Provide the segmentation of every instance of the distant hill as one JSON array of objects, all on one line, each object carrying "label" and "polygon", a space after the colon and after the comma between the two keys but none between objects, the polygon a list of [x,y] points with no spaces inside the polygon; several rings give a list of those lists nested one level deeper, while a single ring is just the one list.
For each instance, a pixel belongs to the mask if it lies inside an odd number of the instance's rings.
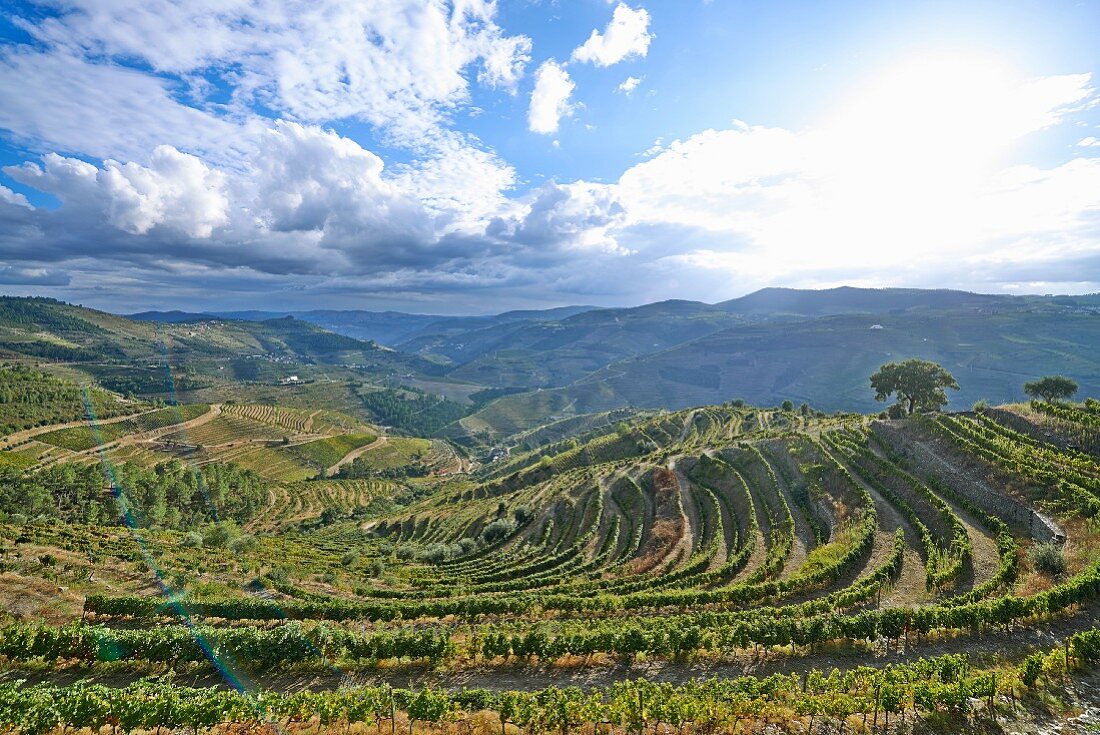
[{"label": "distant hill", "polygon": [[218,318],[215,314],[187,312],[176,310],[170,311],[148,311],[125,315],[129,318],[138,321],[156,322],[165,323],[182,323],[202,321],[208,321],[212,319]]},{"label": "distant hill", "polygon": [[818,409],[873,411],[884,406],[876,402],[867,382],[870,374],[885,362],[915,357],[938,361],[955,375],[963,390],[950,392],[951,408],[967,407],[980,398],[996,402],[1024,400],[1023,383],[1040,375],[1057,373],[1072,376],[1081,384],[1081,395],[1100,395],[1100,318],[1093,314],[1067,313],[1058,309],[1040,308],[991,312],[979,309],[935,310],[882,314],[836,315],[798,321],[760,323],[729,328],[661,351],[616,362],[568,386],[501,397],[464,421],[472,430],[522,431],[544,421],[546,416],[561,417],[627,406],[642,408],[680,408],[742,398],[755,405],[777,405],[784,400],[807,402]]},{"label": "distant hill", "polygon": [[[597,308],[589,306],[567,306],[543,310],[519,310],[484,316],[449,316],[388,311],[378,312],[362,310],[319,310],[276,312],[256,311],[235,311],[215,312],[216,317],[260,321],[287,316],[292,316],[340,334],[393,346],[425,334],[454,334],[498,324],[526,321],[534,322],[560,319]],[[170,315],[178,312],[153,312]]]},{"label": "distant hill", "polygon": [[[155,395],[165,387],[165,356],[173,360],[174,391],[193,391],[216,383],[229,388],[199,396],[206,401],[232,397],[234,384],[275,384],[290,375],[342,383],[341,404],[374,405],[372,417],[395,400],[402,411],[425,394],[444,394],[475,412],[446,433],[526,431],[548,420],[624,407],[679,408],[742,398],[754,404],[773,405],[787,399],[825,409],[875,410],[866,377],[884,361],[922,356],[942,363],[957,376],[964,390],[952,396],[952,407],[966,406],[981,397],[996,402],[1022,398],[1022,383],[1041,374],[1064,373],[1080,381],[1083,393],[1100,394],[1100,298],[1093,296],[1003,296],[947,290],[841,288],[820,291],[770,288],[717,304],[674,299],[628,308],[567,307],[467,317],[362,311],[318,310],[303,312],[144,312],[126,318],[45,299],[0,298],[0,356],[68,363],[122,394]],[[399,389],[383,398],[363,391]],[[423,392],[403,395],[401,385]]]},{"label": "distant hill", "polygon": [[[145,312],[142,319],[127,318],[50,299],[0,297],[0,358],[68,363],[113,390],[151,395],[174,390],[192,390],[215,381],[277,381],[294,373],[314,372],[313,365],[331,365],[354,368],[355,373],[369,379],[438,376],[441,368],[429,360],[380,347],[376,343],[330,332],[308,322],[290,317],[254,322],[181,312]],[[163,366],[168,359],[174,367],[174,385],[166,386]]]},{"label": "distant hill", "polygon": [[821,316],[851,313],[895,313],[916,309],[950,309],[993,308],[1012,304],[1014,296],[976,294],[964,291],[890,288],[878,289],[839,287],[825,290],[806,290],[782,288],[765,288],[739,298],[715,304],[716,308],[732,313],[770,316],[775,317],[791,315],[804,316]]}]

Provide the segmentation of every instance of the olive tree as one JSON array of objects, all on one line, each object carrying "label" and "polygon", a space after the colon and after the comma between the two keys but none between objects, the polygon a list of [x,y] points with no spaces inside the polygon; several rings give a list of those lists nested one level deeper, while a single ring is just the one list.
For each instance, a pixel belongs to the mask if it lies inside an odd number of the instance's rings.
[{"label": "olive tree", "polygon": [[959,386],[952,374],[937,363],[918,359],[910,359],[904,361],[885,364],[870,377],[871,386],[876,392],[876,400],[885,401],[892,395],[896,395],[898,404],[906,416],[916,411],[938,410],[948,403],[945,389],[959,390]]},{"label": "olive tree", "polygon": [[1059,375],[1043,377],[1037,380],[1024,383],[1024,391],[1033,398],[1044,400],[1049,403],[1054,401],[1067,399],[1076,393],[1078,389],[1078,384],[1070,378]]}]

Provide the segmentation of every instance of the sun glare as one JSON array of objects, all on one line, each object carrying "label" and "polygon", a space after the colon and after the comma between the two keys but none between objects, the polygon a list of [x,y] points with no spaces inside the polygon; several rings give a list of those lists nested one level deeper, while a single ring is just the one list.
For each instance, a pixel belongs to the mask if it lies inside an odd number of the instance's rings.
[{"label": "sun glare", "polygon": [[1001,60],[965,54],[933,54],[904,59],[856,88],[823,125],[820,202],[823,228],[834,236],[834,244],[850,256],[880,256],[884,244],[928,250],[945,249],[976,236],[981,225],[976,204],[1017,140],[1045,122],[1022,113],[1033,108],[1028,99],[1036,93]]}]

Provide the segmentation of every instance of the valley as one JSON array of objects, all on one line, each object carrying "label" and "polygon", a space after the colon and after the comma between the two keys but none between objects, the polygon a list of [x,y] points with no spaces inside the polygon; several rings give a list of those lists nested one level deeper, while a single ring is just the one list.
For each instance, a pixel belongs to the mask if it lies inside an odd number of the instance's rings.
[{"label": "valley", "polygon": [[[412,365],[442,385],[459,379],[435,356],[406,354],[302,324],[258,322],[118,322],[62,304],[30,302],[34,330],[52,324],[59,340],[113,359],[47,361],[25,345],[0,371],[0,531],[0,724],[27,733],[67,727],[96,729],[128,713],[129,729],[247,727],[444,730],[458,726],[520,732],[582,728],[748,729],[782,721],[786,730],[981,727],[991,731],[1055,719],[1081,705],[1100,652],[1100,410],[1095,402],[1036,400],[941,411],[933,394],[918,412],[825,411],[809,400],[757,406],[737,396],[709,404],[691,392],[619,406],[614,393],[661,385],[612,366],[566,387],[489,397],[482,405],[424,392],[403,383]],[[828,316],[785,325],[787,343],[804,361],[851,330],[908,316]],[[759,323],[633,359],[654,364],[689,349],[767,358]],[[140,369],[153,373],[158,349],[168,389],[116,391]],[[610,396],[603,403],[559,403],[588,383]],[[701,386],[709,372],[698,354],[675,380]],[[852,376],[870,360],[841,340]],[[242,354],[265,365],[262,373],[240,372]],[[956,376],[962,392],[982,375],[976,368]],[[29,329],[8,323],[8,350]],[[1069,351],[1088,375],[1087,347]],[[517,414],[516,401],[535,399],[527,413]]]}]

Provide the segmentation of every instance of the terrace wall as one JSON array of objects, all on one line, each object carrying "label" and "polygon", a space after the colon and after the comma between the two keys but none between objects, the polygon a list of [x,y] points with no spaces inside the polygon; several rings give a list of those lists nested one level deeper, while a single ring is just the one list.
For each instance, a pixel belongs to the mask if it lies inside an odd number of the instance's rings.
[{"label": "terrace wall", "polygon": [[932,476],[986,512],[1001,518],[1007,523],[1026,532],[1037,541],[1064,543],[1065,534],[1055,521],[1027,505],[992,488],[985,482],[968,474],[965,470],[946,461],[919,441],[914,441],[906,430],[895,422],[877,421],[872,424],[872,430],[884,439],[897,453],[913,462],[917,472]]}]

